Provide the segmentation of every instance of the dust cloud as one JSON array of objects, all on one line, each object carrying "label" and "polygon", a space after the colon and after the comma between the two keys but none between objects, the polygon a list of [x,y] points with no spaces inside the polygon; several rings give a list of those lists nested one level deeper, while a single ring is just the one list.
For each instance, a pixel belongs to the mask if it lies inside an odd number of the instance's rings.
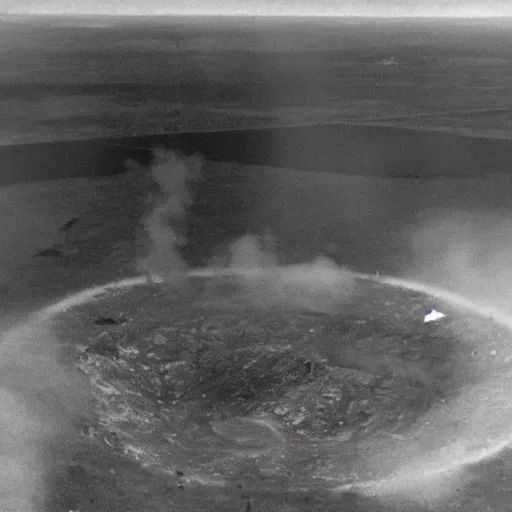
[{"label": "dust cloud", "polygon": [[[274,244],[268,231],[264,236],[259,236],[248,234],[235,241],[231,246],[231,268],[248,271],[238,276],[238,283],[245,292],[249,294],[252,301],[261,305],[272,306],[280,306],[293,309],[300,309],[323,313],[333,313],[338,309],[349,299],[355,284],[355,275],[347,269],[342,269],[333,261],[325,257],[318,257],[310,263],[295,265],[278,265],[278,256],[270,250]],[[250,270],[260,270],[251,274]]]},{"label": "dust cloud", "polygon": [[503,207],[499,208],[467,209],[445,209],[430,212],[415,230],[411,232],[412,261],[405,274],[419,280],[445,287],[472,299],[477,303],[495,307],[505,312],[512,313],[512,209]]},{"label": "dust cloud", "polygon": [[2,453],[2,466],[0,470],[0,495],[2,499],[2,512],[40,512],[44,510],[48,490],[52,487],[59,462],[55,455],[61,456],[69,451],[76,441],[80,423],[89,420],[92,412],[87,379],[77,372],[66,368],[63,358],[64,354],[51,330],[39,322],[31,321],[14,327],[3,333],[0,345],[0,449]]},{"label": "dust cloud", "polygon": [[474,300],[505,310],[512,310],[512,205],[510,201],[512,177],[505,175],[487,175],[469,178],[442,178],[420,179],[371,177],[299,172],[288,170],[270,170],[263,176],[266,190],[264,198],[265,210],[260,213],[263,222],[271,225],[276,236],[291,256],[286,259],[296,262],[310,261],[318,255],[328,256],[342,266],[372,274],[376,272],[410,279],[445,288]]}]

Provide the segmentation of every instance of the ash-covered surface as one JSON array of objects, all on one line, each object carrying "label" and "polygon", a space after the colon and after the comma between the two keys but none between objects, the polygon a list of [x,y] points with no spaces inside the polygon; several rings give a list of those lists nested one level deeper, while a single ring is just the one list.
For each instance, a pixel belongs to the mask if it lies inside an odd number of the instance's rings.
[{"label": "ash-covered surface", "polygon": [[[440,406],[478,375],[464,372],[464,362],[474,357],[472,346],[491,329],[491,319],[468,320],[459,312],[436,302],[423,294],[359,279],[350,301],[330,315],[261,305],[224,280],[222,284],[198,281],[193,294],[179,299],[159,284],[106,293],[92,303],[69,310],[54,322],[59,339],[76,347],[76,366],[89,377],[96,406],[97,421],[82,427],[84,450],[78,465],[97,475],[107,470],[108,479],[125,470],[144,483],[148,493],[194,490],[196,510],[220,510],[224,499],[238,500],[239,493],[262,497],[291,492],[320,493],[331,484],[385,476],[389,468],[372,467],[370,455],[376,444],[399,451],[408,427],[421,422],[423,416],[433,405]],[[446,312],[447,318],[432,324],[423,324],[424,311],[434,306]],[[84,477],[82,482],[87,488],[73,494],[88,496],[95,486]],[[170,501],[168,510],[193,510],[182,502]],[[153,497],[140,510],[162,510]],[[137,499],[124,491],[128,509]],[[456,337],[461,324],[465,325],[465,340]],[[98,461],[93,463],[86,453],[100,452]],[[297,509],[312,507],[306,500]],[[83,497],[80,511],[88,509]],[[61,493],[74,487],[59,486]],[[271,510],[288,510],[284,505]],[[96,486],[106,484],[99,477]],[[94,510],[103,510],[97,501]],[[69,482],[69,474],[59,477]]]}]

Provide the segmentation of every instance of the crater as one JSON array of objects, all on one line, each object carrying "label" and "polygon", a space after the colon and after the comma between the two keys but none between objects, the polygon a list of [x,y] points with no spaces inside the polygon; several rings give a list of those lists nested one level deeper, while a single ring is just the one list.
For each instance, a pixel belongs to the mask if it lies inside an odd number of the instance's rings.
[{"label": "crater", "polygon": [[[154,283],[95,295],[94,300],[69,308],[54,318],[54,330],[63,343],[76,347],[76,366],[88,376],[96,406],[97,422],[89,428],[90,437],[143,467],[163,474],[178,470],[194,481],[230,481],[238,475],[247,474],[247,461],[254,461],[253,471],[295,486],[318,486],[333,478],[339,483],[385,476],[393,464],[373,465],[371,452],[378,444],[380,452],[399,449],[403,435],[411,428],[422,423],[425,413],[457,392],[463,382],[455,370],[460,344],[451,325],[461,315],[444,304],[434,304],[448,315],[439,323],[423,324],[424,312],[433,306],[431,296],[363,279],[357,280],[349,299],[329,315],[295,307],[267,307],[246,293],[226,285],[225,279],[197,280],[194,297],[176,299],[168,288]],[[123,318],[122,322],[97,322],[98,318]]]}]

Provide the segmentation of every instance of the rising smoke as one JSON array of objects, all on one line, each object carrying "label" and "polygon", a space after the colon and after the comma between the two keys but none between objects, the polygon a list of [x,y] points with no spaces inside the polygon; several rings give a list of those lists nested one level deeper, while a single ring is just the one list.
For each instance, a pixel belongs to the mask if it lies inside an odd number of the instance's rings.
[{"label": "rising smoke", "polygon": [[289,251],[301,256],[299,261],[307,261],[320,254],[329,254],[341,265],[363,272],[395,275],[450,289],[476,301],[502,308],[512,308],[512,210],[509,197],[512,186],[512,178],[506,175],[491,175],[468,179],[444,178],[423,180],[371,177],[299,172],[289,170],[269,171],[264,178],[266,211],[261,213],[266,219],[275,218],[275,235]]},{"label": "rising smoke", "polygon": [[[425,181],[407,179],[371,178],[269,170],[260,177],[264,208],[259,213],[263,225],[273,224],[271,232],[250,232],[231,243],[224,265],[249,268],[269,268],[264,286],[260,276],[257,288],[253,280],[239,280],[252,294],[281,302],[286,297],[302,302],[295,285],[311,299],[313,280],[312,268],[319,269],[319,263],[305,267],[302,275],[292,275],[290,269],[280,268],[278,280],[275,268],[277,263],[304,263],[323,256],[320,265],[333,267],[334,263],[363,272],[386,272],[449,289],[472,299],[505,310],[512,310],[512,243],[512,212],[508,203],[508,191],[512,189],[512,179],[506,176],[496,176],[473,179],[437,179]],[[182,283],[187,266],[180,251],[187,242],[186,217],[193,200],[189,185],[201,176],[202,160],[199,156],[183,157],[170,150],[155,150],[150,172],[159,190],[150,210],[142,221],[147,235],[146,253],[139,260],[139,269],[146,274],[163,276],[168,283]],[[351,274],[347,270],[347,286]],[[325,255],[331,258],[326,264]]]},{"label": "rising smoke", "polygon": [[150,279],[161,278],[167,285],[177,289],[186,287],[187,280],[185,272],[187,267],[180,251],[187,243],[186,222],[189,209],[193,202],[192,193],[190,189],[191,183],[201,178],[202,159],[197,155],[189,157],[182,157],[173,151],[162,149],[156,149],[153,154],[153,161],[148,169],[159,188],[150,210],[141,221],[147,237],[144,253],[138,260],[138,269]]},{"label": "rising smoke", "polygon": [[414,256],[407,274],[416,276],[420,280],[448,288],[472,299],[476,302],[494,306],[505,312],[512,311],[512,249],[511,245],[512,235],[512,212],[507,208],[498,208],[494,209],[484,208],[479,211],[475,209],[444,209],[430,213],[411,234],[411,244]]},{"label": "rising smoke", "polygon": [[[243,290],[248,298],[255,303],[306,309],[321,312],[331,312],[348,298],[352,290],[354,282],[353,274],[347,270],[341,271],[335,262],[325,257],[317,258],[311,263],[290,267],[278,265],[280,257],[276,250],[276,239],[268,227],[259,234],[247,233],[233,241],[229,248],[229,257],[223,264],[241,272],[237,279],[239,290]],[[202,158],[198,155],[185,157],[170,150],[160,149],[155,151],[149,170],[159,190],[150,210],[142,220],[148,241],[144,256],[139,259],[138,269],[151,278],[159,278],[174,289],[183,289],[188,281],[187,265],[179,250],[188,243],[187,216],[194,199],[189,186],[201,178]],[[225,242],[219,241],[220,246]]]}]

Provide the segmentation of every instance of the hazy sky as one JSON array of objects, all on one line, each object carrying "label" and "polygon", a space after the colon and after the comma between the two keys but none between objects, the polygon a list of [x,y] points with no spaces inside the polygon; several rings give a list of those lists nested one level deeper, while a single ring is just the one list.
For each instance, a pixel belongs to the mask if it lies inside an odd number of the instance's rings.
[{"label": "hazy sky", "polygon": [[154,0],[0,0],[0,13],[89,14],[128,14],[139,15],[184,14],[267,15],[321,15],[344,16],[472,16],[482,17],[489,16],[512,16],[512,0],[317,0],[313,2],[307,0]]}]

